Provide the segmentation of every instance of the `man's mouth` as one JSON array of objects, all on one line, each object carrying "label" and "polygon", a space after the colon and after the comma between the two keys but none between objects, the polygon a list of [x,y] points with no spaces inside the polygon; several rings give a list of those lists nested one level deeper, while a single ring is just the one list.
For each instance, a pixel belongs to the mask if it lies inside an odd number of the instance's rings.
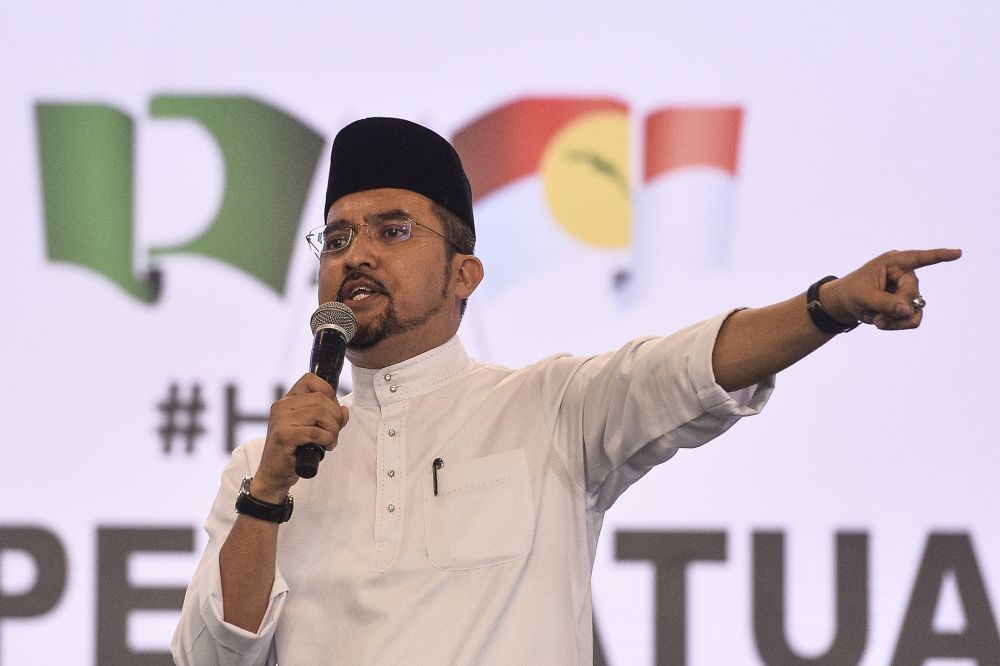
[{"label": "man's mouth", "polygon": [[353,302],[363,301],[378,293],[367,287],[363,287],[359,286],[349,291],[349,300]]},{"label": "man's mouth", "polygon": [[386,292],[376,280],[361,278],[348,281],[341,290],[339,295],[342,302],[359,303],[380,294],[385,294]]}]

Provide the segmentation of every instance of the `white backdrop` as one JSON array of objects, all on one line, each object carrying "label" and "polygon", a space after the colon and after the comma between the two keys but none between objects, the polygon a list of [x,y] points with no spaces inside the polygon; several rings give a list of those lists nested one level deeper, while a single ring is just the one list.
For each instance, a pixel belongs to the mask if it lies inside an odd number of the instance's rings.
[{"label": "white backdrop", "polygon": [[[493,113],[507,133],[496,147],[477,146],[477,158],[502,181],[476,204],[476,217],[487,280],[472,300],[461,334],[474,357],[519,365],[559,351],[602,352],[640,334],[663,333],[730,307],[763,305],[795,295],[825,274],[844,274],[885,249],[962,246],[963,260],[922,272],[927,319],[918,331],[888,334],[864,326],[781,374],[767,410],[701,450],[683,453],[639,482],[607,514],[593,580],[595,613],[605,660],[614,664],[678,663],[678,643],[656,643],[679,620],[663,604],[681,598],[688,664],[778,664],[761,645],[780,614],[754,612],[754,585],[785,600],[783,636],[800,657],[825,653],[837,631],[835,535],[860,532],[868,565],[844,569],[868,588],[847,587],[868,611],[864,629],[849,640],[862,664],[921,663],[920,657],[966,656],[931,663],[999,663],[996,620],[1000,607],[999,457],[992,425],[998,315],[994,262],[1000,249],[999,8],[992,3],[839,2],[568,3],[546,6],[512,0],[505,3],[262,3],[9,3],[1,9],[3,262],[3,445],[0,514],[0,664],[119,663],[163,659],[183,589],[204,544],[201,528],[227,455],[227,423],[238,442],[264,432],[241,416],[266,412],[276,385],[289,386],[307,364],[316,263],[301,237],[320,221],[330,139],[348,121],[368,115],[406,116],[453,138]],[[646,120],[668,109],[735,116],[731,167],[704,157],[727,151],[679,131],[674,152],[652,158]],[[686,597],[663,554],[692,541],[694,531],[723,551],[688,567]],[[785,596],[767,572],[763,533],[784,534]],[[581,112],[539,137],[537,120],[568,101]],[[164,435],[171,385],[181,406],[198,394],[203,409],[175,410],[173,439]],[[645,560],[628,557],[629,532],[649,533],[638,541],[664,547]],[[253,224],[295,244],[283,252],[247,236]],[[217,235],[199,248],[176,249],[210,230]],[[510,170],[507,154],[526,155],[527,171]],[[644,177],[650,158],[670,167]],[[147,275],[152,267],[162,276],[157,294]]]}]

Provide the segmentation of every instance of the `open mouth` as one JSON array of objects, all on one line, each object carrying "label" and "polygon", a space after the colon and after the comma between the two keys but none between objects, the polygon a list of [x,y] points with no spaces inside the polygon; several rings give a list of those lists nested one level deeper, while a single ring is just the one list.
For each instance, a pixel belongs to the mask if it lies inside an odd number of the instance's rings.
[{"label": "open mouth", "polygon": [[346,276],[337,295],[337,300],[346,304],[359,305],[380,295],[388,296],[388,292],[383,284],[376,278],[359,272]]},{"label": "open mouth", "polygon": [[357,282],[342,289],[341,300],[345,303],[359,303],[373,297],[385,293],[378,286],[369,282]]},{"label": "open mouth", "polygon": [[350,291],[348,300],[352,302],[357,302],[365,300],[377,294],[378,293],[366,287],[358,287]]}]

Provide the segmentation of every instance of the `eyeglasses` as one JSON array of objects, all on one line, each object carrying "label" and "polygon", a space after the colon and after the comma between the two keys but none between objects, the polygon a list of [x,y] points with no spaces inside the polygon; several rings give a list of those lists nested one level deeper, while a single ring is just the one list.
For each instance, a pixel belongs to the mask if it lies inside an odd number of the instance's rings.
[{"label": "eyeglasses", "polygon": [[369,242],[379,246],[391,246],[403,244],[413,238],[413,226],[419,226],[442,238],[451,246],[457,248],[451,240],[441,233],[421,223],[402,215],[394,215],[379,218],[372,222],[362,223],[356,226],[345,222],[315,227],[305,237],[316,257],[342,255],[351,245],[358,233],[358,226],[363,227]]}]

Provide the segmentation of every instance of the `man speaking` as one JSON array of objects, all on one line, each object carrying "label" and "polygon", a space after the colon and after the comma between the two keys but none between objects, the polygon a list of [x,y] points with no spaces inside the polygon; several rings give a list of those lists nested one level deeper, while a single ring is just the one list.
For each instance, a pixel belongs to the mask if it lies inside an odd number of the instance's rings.
[{"label": "man speaking", "polygon": [[[592,664],[591,572],[604,512],[629,485],[682,448],[698,447],[762,408],[773,387],[773,375],[861,322],[890,330],[918,327],[924,311],[915,269],[960,257],[960,250],[886,252],[843,278],[820,278],[806,292],[768,308],[732,310],[663,338],[641,338],[596,358],[557,355],[516,371],[471,360],[456,335],[467,301],[483,278],[483,266],[474,253],[475,231],[470,187],[457,154],[445,139],[404,119],[368,118],[344,127],[333,143],[324,225],[308,237],[319,257],[319,302],[341,301],[355,314],[357,329],[346,350],[352,366],[353,392],[339,403],[331,384],[308,372],[272,407],[266,436],[235,449],[205,527],[211,538],[189,589],[171,648],[180,664]],[[310,443],[328,451],[316,477],[296,485],[296,449]]]}]

